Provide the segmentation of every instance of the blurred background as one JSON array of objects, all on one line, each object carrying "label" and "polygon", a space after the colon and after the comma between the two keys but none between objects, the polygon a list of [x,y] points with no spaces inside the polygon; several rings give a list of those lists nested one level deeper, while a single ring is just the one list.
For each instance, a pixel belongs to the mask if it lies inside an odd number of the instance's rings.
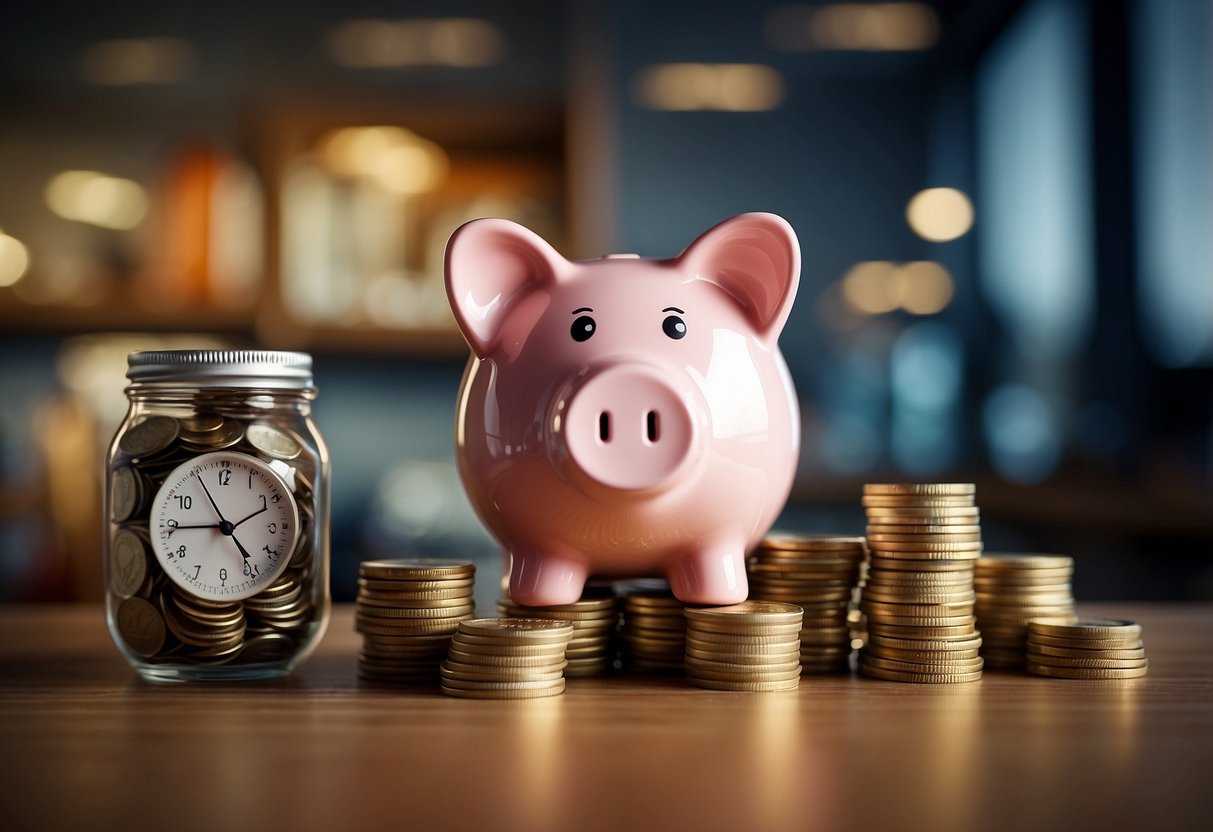
[{"label": "blurred background", "polygon": [[333,597],[351,601],[359,559],[416,554],[470,554],[494,577],[501,559],[466,503],[454,465],[452,414],[467,347],[453,326],[441,284],[441,256],[450,231],[471,217],[502,216],[527,224],[572,259],[623,251],[670,258],[716,221],[746,210],[776,211],[797,228],[805,259],[800,294],[781,343],[801,397],[804,434],[797,486],[779,526],[790,530],[861,533],[860,484],[867,480],[976,481],[988,550],[1071,553],[1078,599],[1213,599],[1213,2],[1204,0],[940,0],[924,3],[641,2],[637,0],[378,2],[38,2],[0,10],[0,601],[100,599],[100,475],[105,447],[124,412],[125,355],[134,348],[227,345],[312,351],[320,394],[314,414],[333,451]]}]

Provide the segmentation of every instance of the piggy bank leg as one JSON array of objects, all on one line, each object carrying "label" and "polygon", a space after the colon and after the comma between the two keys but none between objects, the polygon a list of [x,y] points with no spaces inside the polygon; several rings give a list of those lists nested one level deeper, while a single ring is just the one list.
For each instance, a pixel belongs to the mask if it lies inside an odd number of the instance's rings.
[{"label": "piggy bank leg", "polygon": [[667,577],[674,595],[686,603],[712,605],[727,605],[745,601],[749,593],[744,559],[745,545],[742,539],[723,538],[710,542],[706,546],[687,553],[676,559],[670,566]]},{"label": "piggy bank leg", "polygon": [[580,599],[589,573],[585,564],[576,559],[555,553],[516,550],[511,553],[510,584],[510,596],[517,603],[530,606],[542,606],[573,603]]}]

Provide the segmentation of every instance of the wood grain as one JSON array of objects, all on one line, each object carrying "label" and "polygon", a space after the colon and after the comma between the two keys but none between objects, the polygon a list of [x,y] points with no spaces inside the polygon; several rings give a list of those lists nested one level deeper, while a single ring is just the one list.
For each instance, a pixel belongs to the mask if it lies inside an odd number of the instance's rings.
[{"label": "wood grain", "polygon": [[1143,622],[1150,673],[1130,683],[1066,682],[989,672],[981,683],[948,687],[911,686],[850,677],[806,677],[796,693],[759,695],[702,691],[675,679],[572,680],[564,697],[524,702],[463,701],[428,691],[390,691],[357,683],[351,608],[339,608],[319,652],[292,679],[271,683],[162,686],[139,682],[112,647],[98,606],[0,608],[0,824],[6,829],[218,829],[819,830],[1203,829],[1213,813],[1213,605],[1100,605],[1083,607],[1091,615],[1126,617]]}]

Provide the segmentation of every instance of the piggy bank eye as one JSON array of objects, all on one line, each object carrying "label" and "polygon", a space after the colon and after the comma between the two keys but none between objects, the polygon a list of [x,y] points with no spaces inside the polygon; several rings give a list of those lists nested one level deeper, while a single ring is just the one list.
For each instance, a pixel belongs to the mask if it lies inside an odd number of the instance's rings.
[{"label": "piggy bank eye", "polygon": [[670,315],[664,319],[662,328],[664,332],[669,338],[677,340],[683,338],[687,333],[687,328],[685,322],[679,317],[675,315]]},{"label": "piggy bank eye", "polygon": [[571,335],[574,340],[579,342],[583,342],[589,339],[596,332],[596,325],[594,319],[588,316],[584,315],[575,319],[571,328]]}]

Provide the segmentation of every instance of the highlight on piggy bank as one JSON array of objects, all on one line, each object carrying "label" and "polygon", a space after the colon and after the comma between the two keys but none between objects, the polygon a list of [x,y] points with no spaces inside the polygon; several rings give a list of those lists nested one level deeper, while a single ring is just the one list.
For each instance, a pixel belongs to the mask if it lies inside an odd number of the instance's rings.
[{"label": "highlight on piggy bank", "polygon": [[446,289],[456,319],[473,352],[460,389],[456,421],[457,454],[463,483],[479,517],[510,554],[510,596],[520,604],[541,606],[576,602],[588,577],[665,576],[677,598],[689,603],[730,605],[748,597],[744,556],[766,533],[787,501],[799,455],[799,415],[796,394],[777,342],[796,295],[800,270],[799,243],[789,223],[774,214],[749,212],[707,230],[676,258],[656,259],[621,254],[570,262],[529,229],[503,219],[477,219],[458,228],[447,245]]}]

